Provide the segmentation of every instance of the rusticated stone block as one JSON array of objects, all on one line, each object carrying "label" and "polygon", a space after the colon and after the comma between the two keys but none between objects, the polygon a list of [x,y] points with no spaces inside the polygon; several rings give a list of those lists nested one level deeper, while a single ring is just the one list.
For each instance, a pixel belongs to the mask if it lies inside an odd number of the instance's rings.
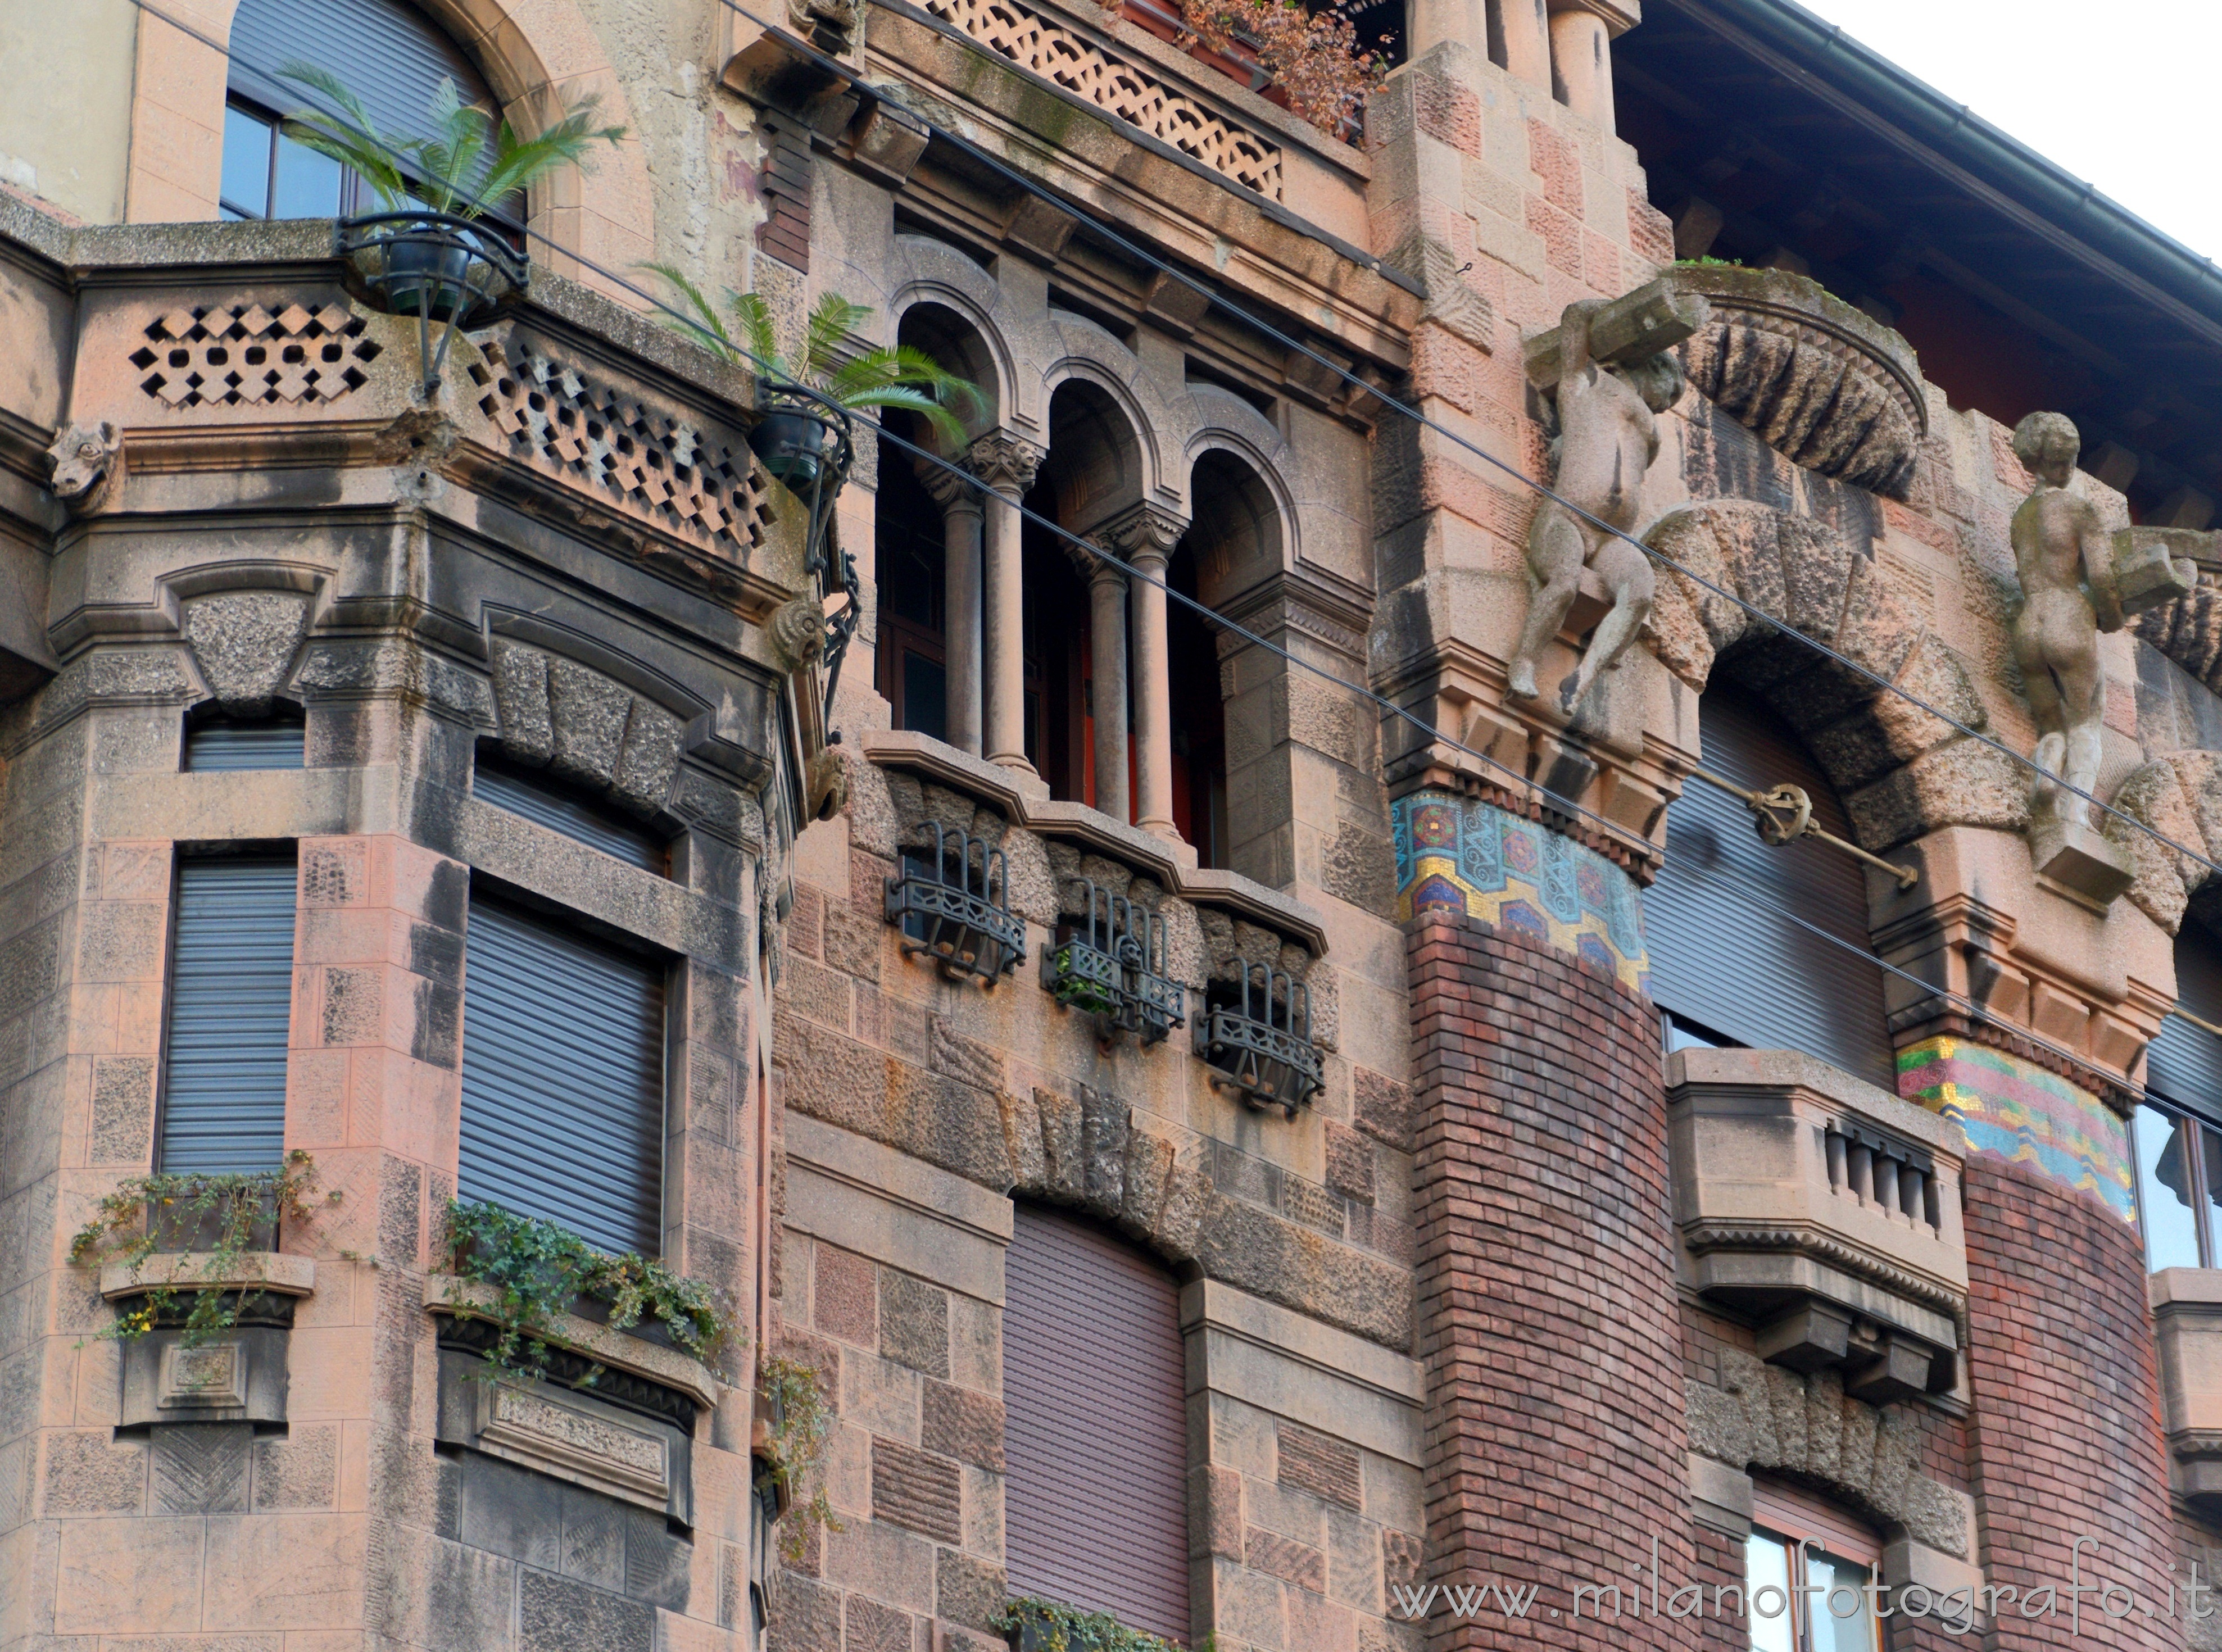
[{"label": "rusticated stone block", "polygon": [[1410,1145],[1410,1088],[1364,1067],[1353,1068],[1353,1124],[1359,1128],[1388,1146],[1405,1151]]},{"label": "rusticated stone block", "polygon": [[949,1374],[949,1298],[945,1291],[891,1269],[881,1272],[879,1285],[879,1350],[882,1356],[931,1376],[945,1379]]},{"label": "rusticated stone block", "polygon": [[1033,1094],[1040,1116],[1043,1149],[1046,1163],[1046,1178],[1042,1190],[1051,1197],[1076,1201],[1084,1196],[1086,1186],[1083,1143],[1083,1115],[1080,1104],[1070,1098],[1039,1089]]},{"label": "rusticated stone block", "polygon": [[1327,1185],[1335,1192],[1370,1205],[1374,1200],[1373,1146],[1356,1131],[1329,1120],[1325,1123],[1327,1157]]},{"label": "rusticated stone block", "polygon": [[875,1438],[872,1446],[871,1492],[873,1517],[953,1545],[961,1543],[961,1479],[956,1466],[948,1460],[883,1438]]},{"label": "rusticated stone block", "polygon": [[1007,1586],[1002,1567],[953,1549],[940,1549],[936,1555],[935,1615],[943,1619],[990,1634],[996,1634],[996,1620],[1002,1611]]},{"label": "rusticated stone block", "polygon": [[1082,1149],[1085,1200],[1093,1206],[1109,1214],[1118,1212],[1123,1201],[1125,1158],[1131,1124],[1131,1109],[1126,1102],[1087,1086],[1079,1087],[1083,1133]]},{"label": "rusticated stone block", "polygon": [[842,1598],[839,1591],[813,1581],[790,1570],[781,1569],[775,1574],[769,1591],[769,1634],[772,1643],[790,1652],[842,1652]]},{"label": "rusticated stone block", "polygon": [[933,1071],[986,1090],[999,1091],[1004,1084],[1001,1055],[989,1046],[957,1032],[946,1020],[936,1016],[932,1022],[929,1064]]},{"label": "rusticated stone block", "polygon": [[857,1594],[851,1594],[846,1600],[842,1644],[844,1652],[913,1652],[913,1620],[909,1614]]},{"label": "rusticated stone block", "polygon": [[656,1613],[654,1607],[567,1579],[528,1570],[523,1573],[518,1588],[518,1652],[656,1652]]},{"label": "rusticated stone block", "polygon": [[993,1397],[929,1380],[923,1385],[920,1443],[926,1448],[990,1471],[1001,1473],[1005,1467],[1004,1447],[1005,1411],[1002,1401]]},{"label": "rusticated stone block", "polygon": [[48,1516],[140,1513],[144,1505],[148,1477],[148,1448],[138,1441],[115,1442],[108,1429],[55,1433],[47,1437],[42,1511]]},{"label": "rusticated stone block", "polygon": [[1421,1539],[1410,1534],[1384,1527],[1381,1533],[1383,1578],[1385,1588],[1417,1584],[1423,1575],[1424,1547]]},{"label": "rusticated stone block", "polygon": [[160,1425],[150,1429],[152,1512],[162,1515],[244,1513],[248,1505],[249,1454],[253,1442],[251,1423]]},{"label": "rusticated stone block", "polygon": [[1326,1561],[1322,1550],[1253,1525],[1246,1529],[1244,1561],[1249,1567],[1320,1595],[1326,1593]]},{"label": "rusticated stone block", "polygon": [[94,1062],[92,1095],[93,1115],[90,1163],[99,1165],[143,1165],[150,1160],[154,1102],[154,1062],[149,1057],[102,1057]]},{"label": "rusticated stone block", "polygon": [[1350,1444],[1284,1420],[1278,1423],[1277,1481],[1282,1487],[1304,1491],[1356,1512],[1362,1506],[1361,1460],[1358,1449]]},{"label": "rusticated stone block", "polygon": [[1215,1555],[1240,1561],[1245,1552],[1240,1473],[1232,1467],[1206,1464],[1191,1470],[1188,1480],[1187,1513],[1190,1557],[1196,1560]]},{"label": "rusticated stone block", "polygon": [[867,1348],[878,1347],[876,1266],[868,1259],[819,1243],[816,1245],[813,1259],[813,1322],[818,1329],[837,1338]]},{"label": "rusticated stone block", "polygon": [[340,1430],[337,1427],[295,1424],[286,1435],[266,1436],[254,1440],[253,1498],[257,1511],[329,1508],[336,1502]]}]

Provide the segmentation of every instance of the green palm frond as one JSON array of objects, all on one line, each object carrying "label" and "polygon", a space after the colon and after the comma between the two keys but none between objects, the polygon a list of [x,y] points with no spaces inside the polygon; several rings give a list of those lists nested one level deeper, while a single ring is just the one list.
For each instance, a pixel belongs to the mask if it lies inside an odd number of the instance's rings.
[{"label": "green palm frond", "polygon": [[667,316],[666,325],[734,364],[745,364],[743,350],[735,343],[718,312],[695,283],[674,264],[648,261],[635,267],[662,277],[677,291],[693,313],[691,324]]},{"label": "green palm frond", "polygon": [[813,384],[828,380],[842,360],[842,347],[848,335],[862,324],[872,313],[869,307],[851,303],[838,293],[827,292],[822,296],[807,317],[803,359],[805,374]]},{"label": "green palm frond", "polygon": [[769,305],[761,295],[752,292],[731,295],[730,307],[734,317],[740,322],[746,349],[763,374],[770,378],[791,380],[795,376],[778,349]]},{"label": "green palm frond", "polygon": [[495,146],[495,160],[483,192],[486,199],[497,199],[512,192],[525,188],[566,164],[590,171],[594,148],[602,142],[615,148],[625,135],[625,129],[618,125],[597,125],[599,97],[589,94],[567,106],[562,118],[530,140],[519,140],[508,122],[502,122]]},{"label": "green palm frond", "polygon": [[337,116],[311,109],[294,112],[284,122],[286,136],[356,173],[367,184],[386,210],[395,211],[407,204],[409,185],[395,158],[407,148],[380,135],[357,97],[343,82],[326,70],[304,61],[292,61],[278,70],[279,78],[299,85],[338,108]]},{"label": "green palm frond", "polygon": [[847,397],[836,398],[843,406],[852,411],[889,407],[904,408],[917,413],[952,446],[963,443],[966,433],[965,425],[938,400],[926,392],[904,386],[890,386],[877,389],[857,392]]}]

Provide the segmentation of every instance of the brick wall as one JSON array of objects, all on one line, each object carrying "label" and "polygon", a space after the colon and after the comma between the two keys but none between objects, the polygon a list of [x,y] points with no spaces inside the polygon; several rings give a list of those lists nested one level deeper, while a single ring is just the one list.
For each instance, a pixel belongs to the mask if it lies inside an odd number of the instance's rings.
[{"label": "brick wall", "polygon": [[[1549,1617],[1576,1584],[1629,1583],[1656,1536],[1667,1579],[1697,1574],[1686,1486],[1681,1329],[1673,1285],[1660,1052],[1654,1012],[1610,978],[1516,932],[1431,910],[1419,918],[1406,943],[1414,1008],[1421,1336],[1429,1391],[1426,1497],[1428,1576],[1447,1582],[1539,1584],[1542,1592],[1528,1621],[1435,1618],[1439,1643],[1460,1649],[1595,1645],[1597,1625]],[[1616,1645],[1696,1647],[1701,1630],[1690,1623],[1625,1616],[1610,1631]]]},{"label": "brick wall", "polygon": [[[2099,1540],[2082,1564],[2086,1580],[2115,1580],[2164,1608],[2174,1538],[2143,1257],[2136,1231],[2108,1209],[1990,1153],[1970,1155],[1964,1184],[1971,1285],[1969,1372],[1974,1407],[1969,1430],[1973,1486],[1980,1505],[1981,1561],[1989,1584],[2026,1590],[2068,1581],[2070,1544],[2081,1535]],[[2181,1623],[2107,1616],[2087,1598],[2078,1638],[2065,1614],[2012,1623],[1999,1643],[2018,1647],[2146,1648],[2183,1645]]]}]

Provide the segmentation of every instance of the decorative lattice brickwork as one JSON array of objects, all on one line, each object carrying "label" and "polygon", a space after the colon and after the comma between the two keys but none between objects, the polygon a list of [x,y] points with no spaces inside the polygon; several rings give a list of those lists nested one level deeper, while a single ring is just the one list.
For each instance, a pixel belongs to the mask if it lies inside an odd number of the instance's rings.
[{"label": "decorative lattice brickwork", "polygon": [[923,0],[928,10],[1023,66],[1076,93],[1200,160],[1235,182],[1277,201],[1281,196],[1281,151],[1258,135],[1229,122],[1206,105],[1108,53],[1084,36],[1009,0]]},{"label": "decorative lattice brickwork", "polygon": [[146,394],[173,408],[336,401],[366,382],[367,366],[380,354],[380,346],[363,335],[365,322],[342,305],[330,304],[311,310],[296,302],[274,316],[259,304],[187,307],[161,315],[145,328],[146,343],[129,359],[147,374],[141,385]]},{"label": "decorative lattice brickwork", "polygon": [[630,512],[741,558],[763,542],[771,515],[745,446],[717,439],[639,398],[593,381],[581,372],[526,345],[495,341],[486,345],[484,361],[468,369],[480,393],[479,405],[523,456],[574,486],[605,491]]}]

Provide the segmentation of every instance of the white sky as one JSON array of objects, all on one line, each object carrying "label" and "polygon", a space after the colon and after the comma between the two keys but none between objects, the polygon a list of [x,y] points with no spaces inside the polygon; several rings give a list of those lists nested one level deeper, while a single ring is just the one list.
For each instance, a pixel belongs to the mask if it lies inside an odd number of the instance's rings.
[{"label": "white sky", "polygon": [[2204,255],[2222,261],[2222,124],[2215,121],[2214,67],[2222,47],[2222,4],[2216,0],[2138,0],[2133,4],[2083,0],[1799,0],[1805,7]]}]

